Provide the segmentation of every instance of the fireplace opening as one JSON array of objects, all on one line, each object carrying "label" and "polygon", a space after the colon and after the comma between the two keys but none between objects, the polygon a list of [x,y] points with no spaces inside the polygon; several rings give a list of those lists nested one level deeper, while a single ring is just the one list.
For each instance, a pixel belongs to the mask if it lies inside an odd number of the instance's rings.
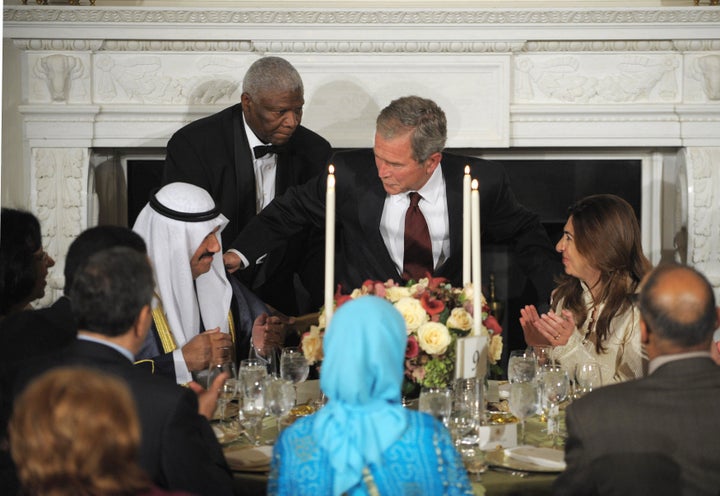
[{"label": "fireplace opening", "polygon": [[[513,190],[519,202],[538,215],[553,245],[560,239],[566,219],[568,207],[575,201],[589,195],[603,193],[616,194],[630,203],[636,213],[638,220],[642,219],[642,162],[640,158],[623,159],[613,158],[505,158],[491,157],[505,167]],[[510,246],[485,243],[483,247],[483,285],[486,296],[490,298],[490,277],[494,278],[495,298],[499,304],[499,318],[504,330],[504,355],[505,361],[510,350],[522,348],[525,344],[521,328],[518,321],[521,304],[537,300],[535,289],[520,270]],[[164,153],[159,150],[155,156],[128,156],[121,160],[127,180],[127,225],[132,226],[138,214],[147,202],[151,191],[160,186],[163,172]],[[470,151],[463,149],[458,152],[469,155],[479,155],[479,151]],[[100,198],[101,211],[103,202]]]}]

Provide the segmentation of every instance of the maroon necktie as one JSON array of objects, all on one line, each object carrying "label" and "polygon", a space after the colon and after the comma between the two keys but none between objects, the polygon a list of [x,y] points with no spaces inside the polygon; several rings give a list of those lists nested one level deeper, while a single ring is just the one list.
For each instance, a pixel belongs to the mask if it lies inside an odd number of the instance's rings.
[{"label": "maroon necktie", "polygon": [[432,246],[428,227],[425,219],[418,205],[421,198],[420,194],[416,192],[409,193],[410,203],[405,216],[404,247],[403,278],[406,280],[412,279],[417,280],[432,274],[433,264]]}]

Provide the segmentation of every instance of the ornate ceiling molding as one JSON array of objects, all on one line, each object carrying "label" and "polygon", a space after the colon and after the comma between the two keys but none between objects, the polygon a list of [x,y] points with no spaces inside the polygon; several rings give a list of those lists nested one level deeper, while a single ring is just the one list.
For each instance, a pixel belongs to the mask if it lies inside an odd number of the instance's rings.
[{"label": "ornate ceiling molding", "polygon": [[720,8],[627,8],[619,9],[607,8],[585,9],[581,8],[471,9],[259,9],[242,8],[228,9],[221,8],[209,9],[123,8],[77,7],[70,9],[63,7],[44,7],[13,6],[3,8],[4,23],[34,23],[43,22],[119,24],[197,24],[216,25],[231,24],[254,25],[279,24],[303,25],[508,25],[586,24],[591,25],[612,24],[616,25],[631,24],[703,24],[720,22]]}]

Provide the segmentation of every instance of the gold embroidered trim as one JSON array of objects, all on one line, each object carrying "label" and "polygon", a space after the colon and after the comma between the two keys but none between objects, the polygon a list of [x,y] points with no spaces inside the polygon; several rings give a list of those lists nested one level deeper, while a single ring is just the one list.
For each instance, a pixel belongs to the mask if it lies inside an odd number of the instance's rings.
[{"label": "gold embroidered trim", "polygon": [[161,342],[164,353],[169,353],[178,348],[168,324],[161,301],[158,295],[155,294],[158,304],[152,311],[154,323]]},{"label": "gold embroidered trim", "polygon": [[142,359],[135,362],[133,363],[136,365],[143,363],[150,363],[151,365],[151,373],[154,374],[155,372],[155,361],[152,359]]},{"label": "gold embroidered trim", "polygon": [[[170,328],[159,296],[155,294],[159,305],[152,310],[153,320],[161,342],[164,353],[169,353],[177,349],[177,345],[174,339],[172,332]],[[234,345],[236,341],[236,331],[231,311],[228,311],[228,324],[229,332]]]}]

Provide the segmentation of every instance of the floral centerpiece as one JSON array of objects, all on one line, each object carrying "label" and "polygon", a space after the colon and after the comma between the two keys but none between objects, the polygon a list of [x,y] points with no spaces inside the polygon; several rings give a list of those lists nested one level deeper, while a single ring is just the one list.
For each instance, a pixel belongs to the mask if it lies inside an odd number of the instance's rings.
[{"label": "floral centerpiece", "polygon": [[[335,306],[339,307],[348,300],[367,295],[374,295],[390,301],[402,315],[406,323],[408,337],[406,350],[404,394],[408,395],[421,386],[434,387],[445,387],[451,385],[454,379],[456,340],[471,334],[474,320],[472,303],[473,287],[469,284],[463,288],[453,287],[443,278],[424,278],[406,285],[400,285],[391,280],[384,282],[368,280],[349,295],[335,294]],[[487,303],[483,296],[481,317],[488,334],[488,352],[489,370],[498,372],[502,346],[501,328],[494,316],[490,315]],[[319,325],[313,326],[303,335],[301,345],[305,355],[311,364],[318,364],[323,358],[322,340],[326,323],[324,310],[319,317]]]}]

